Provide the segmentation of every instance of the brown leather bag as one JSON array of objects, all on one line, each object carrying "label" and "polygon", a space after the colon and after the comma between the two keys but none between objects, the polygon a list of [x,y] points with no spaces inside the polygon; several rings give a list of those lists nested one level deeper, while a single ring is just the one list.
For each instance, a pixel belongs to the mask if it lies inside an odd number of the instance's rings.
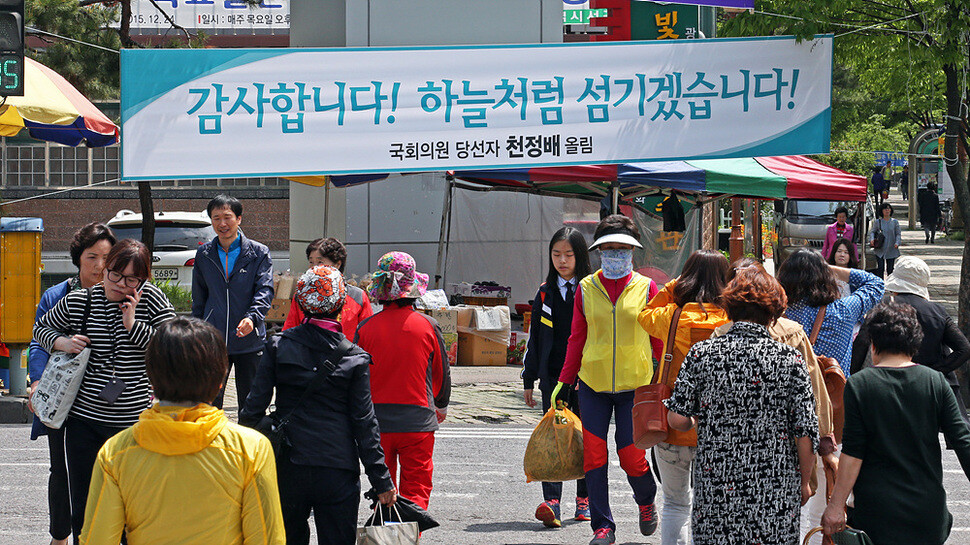
[{"label": "brown leather bag", "polygon": [[[844,410],[843,397],[846,381],[846,377],[837,360],[816,354],[832,408],[833,425],[836,443],[841,445],[844,422]],[[815,345],[826,311],[826,307],[820,307],[816,319],[809,337],[810,344]]]},{"label": "brown leather bag", "polygon": [[672,391],[667,382],[672,361],[677,328],[683,308],[678,307],[675,311],[671,321],[665,352],[658,368],[654,373],[650,384],[639,387],[635,390],[634,404],[632,409],[633,431],[633,441],[637,448],[644,449],[650,448],[667,439],[669,431],[667,416],[668,411],[663,401],[671,396]]}]

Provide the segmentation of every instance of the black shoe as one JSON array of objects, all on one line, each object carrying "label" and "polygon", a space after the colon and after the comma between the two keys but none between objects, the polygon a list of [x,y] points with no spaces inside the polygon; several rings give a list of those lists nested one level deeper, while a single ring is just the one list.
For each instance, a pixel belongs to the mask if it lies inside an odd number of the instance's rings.
[{"label": "black shoe", "polygon": [[655,504],[651,503],[651,504],[639,506],[639,525],[641,533],[645,536],[652,535],[656,530],[658,525],[655,508]]},{"label": "black shoe", "polygon": [[615,534],[613,530],[608,527],[598,528],[594,533],[594,536],[589,545],[613,545],[615,542]]}]

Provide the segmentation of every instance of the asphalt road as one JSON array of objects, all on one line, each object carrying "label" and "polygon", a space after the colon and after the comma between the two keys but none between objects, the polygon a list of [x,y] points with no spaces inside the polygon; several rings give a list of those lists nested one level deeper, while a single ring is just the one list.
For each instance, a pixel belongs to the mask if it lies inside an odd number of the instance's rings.
[{"label": "asphalt road", "polygon": [[[562,529],[546,529],[531,517],[541,498],[539,483],[526,484],[522,470],[522,457],[531,429],[526,427],[497,425],[477,426],[446,425],[437,434],[435,461],[435,484],[430,510],[443,526],[424,533],[422,543],[427,545],[498,544],[586,544],[591,536],[590,524],[568,521]],[[0,545],[38,544],[47,542],[46,482],[47,454],[45,441],[29,442],[29,427],[22,425],[2,425],[0,433]],[[944,455],[944,480],[948,495],[948,504],[955,517],[953,533],[948,543],[959,544],[970,543],[970,485],[953,454],[947,451]],[[635,506],[621,469],[614,462],[610,475],[611,497],[614,514],[618,521],[617,543],[659,543],[659,536],[642,537],[637,530]],[[566,511],[572,513],[573,484],[565,485]],[[361,521],[366,516],[367,506],[362,502],[360,511]]]}]

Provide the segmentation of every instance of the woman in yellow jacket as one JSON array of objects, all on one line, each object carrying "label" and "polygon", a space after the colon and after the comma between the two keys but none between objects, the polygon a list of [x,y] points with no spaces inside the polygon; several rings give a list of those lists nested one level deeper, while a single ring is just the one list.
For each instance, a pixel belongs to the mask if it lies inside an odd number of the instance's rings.
[{"label": "woman in yellow jacket", "polygon": [[224,341],[215,327],[194,318],[178,318],[162,325],[147,347],[146,370],[159,402],[142,413],[137,423],[108,440],[98,454],[91,483],[80,544],[118,544],[124,532],[130,545],[189,544],[222,545],[238,544],[284,545],[285,537],[277,485],[274,455],[269,441],[257,431],[229,422],[222,410],[209,405],[219,392],[229,364]]},{"label": "woman in yellow jacket", "polygon": [[654,281],[633,271],[633,247],[640,247],[638,229],[630,219],[621,215],[611,215],[600,221],[595,232],[595,241],[589,250],[600,249],[601,269],[581,280],[574,299],[573,318],[564,365],[550,399],[554,403],[563,384],[574,384],[577,380],[584,444],[584,467],[594,537],[589,545],[612,545],[615,541],[615,525],[609,500],[607,437],[611,421],[615,421],[615,443],[621,467],[627,475],[639,513],[639,525],[642,535],[651,535],[657,527],[654,502],[656,485],[645,458],[645,452],[632,443],[632,409],[635,389],[650,382],[653,369],[651,339],[637,323],[637,316],[658,290]]},{"label": "woman in yellow jacket", "polygon": [[[638,321],[647,333],[664,340],[664,354],[673,353],[667,381],[672,390],[685,355],[696,342],[708,338],[716,327],[728,321],[726,313],[719,305],[720,296],[727,283],[728,263],[723,254],[714,250],[697,250],[689,256],[679,278],[671,281],[651,300],[647,308],[640,313]],[[654,447],[656,468],[659,473],[664,500],[662,516],[661,545],[685,545],[689,544],[688,531],[691,509],[691,467],[696,453],[697,437],[695,430],[681,432],[671,429],[667,439]],[[676,327],[674,347],[665,346],[677,309],[682,309]],[[655,371],[662,374],[664,364]]]}]

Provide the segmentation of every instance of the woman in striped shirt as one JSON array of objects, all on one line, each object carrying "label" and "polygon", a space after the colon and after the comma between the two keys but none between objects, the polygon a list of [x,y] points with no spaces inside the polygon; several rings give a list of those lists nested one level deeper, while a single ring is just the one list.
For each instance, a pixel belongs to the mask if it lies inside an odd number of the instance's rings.
[{"label": "woman in striped shirt", "polygon": [[[89,345],[92,350],[82,383],[64,428],[68,480],[72,509],[72,531],[74,536],[80,536],[88,488],[98,450],[108,438],[137,422],[140,412],[149,406],[149,383],[145,368],[145,350],[157,326],[176,317],[173,308],[162,291],[149,283],[151,256],[146,246],[137,240],[125,239],[116,244],[107,255],[103,281],[90,289],[74,291],[63,298],[34,325],[34,337],[45,350],[77,353]],[[86,323],[84,318],[89,296],[90,300]]]}]

